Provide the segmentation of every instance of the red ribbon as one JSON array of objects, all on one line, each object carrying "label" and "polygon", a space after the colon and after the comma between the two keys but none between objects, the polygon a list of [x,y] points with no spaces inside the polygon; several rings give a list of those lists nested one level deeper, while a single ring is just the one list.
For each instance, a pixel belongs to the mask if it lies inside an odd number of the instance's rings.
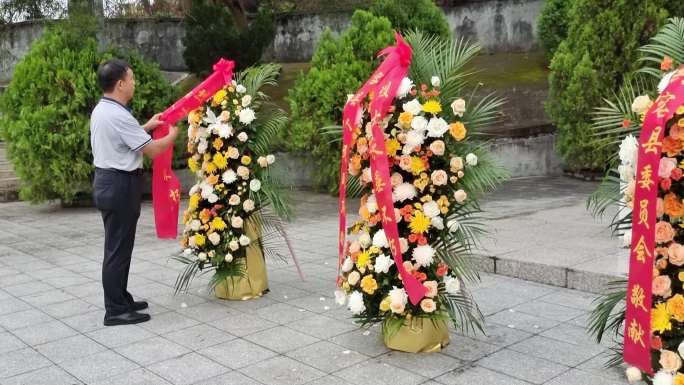
[{"label": "red ribbon", "polygon": [[673,116],[678,107],[684,105],[684,67],[680,67],[673,76],[669,84],[652,105],[646,114],[639,141],[636,181],[632,219],[632,235],[624,339],[624,361],[650,374],[653,373],[651,362],[651,326],[652,286],[656,244],[655,240],[656,210],[658,191],[658,173],[662,150],[662,145],[667,123]]},{"label": "red ribbon", "polygon": [[371,166],[373,189],[381,215],[383,227],[391,249],[393,257],[406,291],[412,304],[416,305],[424,298],[427,289],[404,268],[392,195],[392,186],[389,171],[388,156],[385,146],[385,136],[381,124],[393,103],[399,85],[408,72],[412,57],[412,48],[395,32],[396,45],[388,47],[381,51],[379,56],[386,56],[384,60],[368,80],[346,104],[343,113],[343,145],[340,169],[339,204],[340,215],[339,222],[339,263],[344,259],[346,242],[346,189],[351,148],[355,139],[354,131],[359,130],[358,123],[361,117],[363,100],[370,94],[370,109],[372,138],[370,142]]},{"label": "red ribbon", "polygon": [[[152,185],[153,205],[156,229],[158,238],[176,238],[178,231],[178,218],[180,199],[180,183],[172,168],[173,145],[153,159],[153,176]],[[167,135],[170,127],[193,110],[201,106],[219,90],[231,81],[234,66],[234,62],[221,59],[213,67],[214,71],[209,77],[182,98],[177,101],[162,113],[160,119],[165,123],[153,131],[153,138],[158,139]]]}]

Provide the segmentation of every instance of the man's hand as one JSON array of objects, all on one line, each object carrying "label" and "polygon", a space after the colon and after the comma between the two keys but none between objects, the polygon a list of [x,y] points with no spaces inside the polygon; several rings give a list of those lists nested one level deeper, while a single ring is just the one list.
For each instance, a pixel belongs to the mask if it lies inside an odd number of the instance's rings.
[{"label": "man's hand", "polygon": [[159,126],[163,124],[164,122],[160,119],[161,113],[156,113],[158,114],[153,115],[148,122],[143,125],[143,128],[148,132],[152,131],[154,129]]},{"label": "man's hand", "polygon": [[175,126],[170,126],[169,129],[168,135],[169,137],[170,135],[172,143],[175,140],[178,134],[178,127],[174,125]]}]

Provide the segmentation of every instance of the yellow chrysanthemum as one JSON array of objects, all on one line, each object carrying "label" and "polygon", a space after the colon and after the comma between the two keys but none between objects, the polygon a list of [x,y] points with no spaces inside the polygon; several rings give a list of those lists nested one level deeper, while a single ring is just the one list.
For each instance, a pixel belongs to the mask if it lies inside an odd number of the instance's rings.
[{"label": "yellow chrysanthemum", "polygon": [[378,285],[376,281],[373,277],[371,274],[364,276],[361,281],[361,287],[364,292],[370,295],[374,294],[378,287]]},{"label": "yellow chrysanthemum", "polygon": [[411,127],[411,123],[413,119],[413,115],[411,112],[405,111],[406,112],[402,112],[399,116],[399,123],[402,128],[407,129]]},{"label": "yellow chrysanthemum", "polygon": [[226,168],[227,166],[227,160],[223,155],[223,154],[219,152],[220,153],[215,153],[213,157],[213,163],[218,169],[222,170]]},{"label": "yellow chrysanthemum", "polygon": [[195,234],[194,237],[194,242],[196,245],[201,247],[202,246],[205,244],[205,240],[206,240],[205,236],[201,234]]},{"label": "yellow chrysanthemum", "polygon": [[422,107],[423,111],[435,115],[441,112],[442,110],[441,104],[436,100],[428,100]]},{"label": "yellow chrysanthemum", "polygon": [[380,248],[376,246],[372,246],[368,249],[371,254],[379,254],[381,250],[380,249]]},{"label": "yellow chrysanthemum", "polygon": [[390,297],[385,297],[381,302],[379,307],[380,311],[385,312],[389,311],[390,309],[391,300]]},{"label": "yellow chrysanthemum", "polygon": [[668,311],[665,303],[659,303],[651,312],[651,325],[654,331],[661,333],[665,331],[671,330],[672,326],[670,319],[670,315]]},{"label": "yellow chrysanthemum", "polygon": [[211,229],[220,231],[226,229],[227,225],[226,224],[221,217],[216,217],[212,220],[210,225]]},{"label": "yellow chrysanthemum", "polygon": [[224,144],[222,139],[220,138],[216,138],[213,142],[213,147],[218,151],[220,151],[222,149],[223,145]]},{"label": "yellow chrysanthemum", "polygon": [[412,157],[411,158],[411,171],[414,175],[418,175],[426,170],[426,166],[424,161],[419,157],[414,156]]},{"label": "yellow chrysanthemum", "polygon": [[415,234],[421,234],[427,232],[430,226],[431,222],[430,218],[424,215],[422,211],[416,211],[414,215],[411,219],[409,225],[410,230]]},{"label": "yellow chrysanthemum", "polygon": [[199,165],[197,161],[193,158],[188,158],[188,166],[190,170],[194,173],[196,173],[199,169]]},{"label": "yellow chrysanthemum", "polygon": [[222,89],[221,89],[214,94],[212,102],[213,102],[213,106],[218,106],[225,98],[227,94],[226,90]]},{"label": "yellow chrysanthemum", "polygon": [[202,111],[201,109],[197,109],[192,111],[191,111],[188,116],[188,120],[189,120],[191,124],[199,124],[201,120],[202,116]]},{"label": "yellow chrysanthemum", "polygon": [[251,157],[244,155],[241,159],[241,163],[246,166],[250,164],[251,162]]},{"label": "yellow chrysanthemum", "polygon": [[464,139],[467,133],[467,131],[463,123],[459,122],[455,122],[449,125],[449,131],[451,135],[456,141],[460,141]]},{"label": "yellow chrysanthemum", "polygon": [[397,139],[393,138],[388,140],[387,140],[385,144],[387,153],[388,153],[388,156],[392,156],[390,157],[396,156],[397,151],[401,148],[401,144],[400,143]]},{"label": "yellow chrysanthemum", "polygon": [[446,214],[448,213],[449,205],[449,201],[447,196],[446,195],[442,195],[437,201],[437,203],[439,207],[442,214]]},{"label": "yellow chrysanthemum", "polygon": [[370,261],[371,254],[370,254],[369,250],[363,250],[363,251],[359,253],[357,260],[356,265],[358,269],[363,269],[367,266]]},{"label": "yellow chrysanthemum", "polygon": [[199,194],[194,194],[190,197],[189,202],[189,208],[190,210],[194,210],[198,208],[199,204],[201,198]]},{"label": "yellow chrysanthemum", "polygon": [[210,174],[216,172],[217,168],[216,166],[213,162],[209,162],[207,161],[203,163],[203,169],[206,173]]}]

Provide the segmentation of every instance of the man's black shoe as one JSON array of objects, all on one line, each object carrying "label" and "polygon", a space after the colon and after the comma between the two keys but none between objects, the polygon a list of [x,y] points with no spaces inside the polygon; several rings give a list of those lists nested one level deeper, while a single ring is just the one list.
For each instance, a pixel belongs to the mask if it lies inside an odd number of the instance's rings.
[{"label": "man's black shoe", "polygon": [[148,308],[148,303],[145,301],[135,301],[131,306],[132,311],[140,311]]},{"label": "man's black shoe", "polygon": [[145,322],[151,319],[150,315],[146,314],[138,313],[134,311],[129,312],[114,316],[105,316],[104,321],[104,325],[107,326],[134,324]]}]

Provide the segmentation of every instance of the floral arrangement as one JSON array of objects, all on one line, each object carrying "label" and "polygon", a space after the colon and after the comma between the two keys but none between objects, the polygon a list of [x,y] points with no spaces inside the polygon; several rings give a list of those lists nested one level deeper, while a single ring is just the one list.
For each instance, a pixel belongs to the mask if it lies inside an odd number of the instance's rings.
[{"label": "floral arrangement", "polygon": [[289,209],[274,169],[275,157],[270,152],[270,142],[287,120],[283,112],[278,110],[265,111],[258,118],[257,113],[264,105],[266,97],[259,89],[266,84],[274,85],[279,72],[279,65],[266,65],[251,68],[238,75],[236,79],[215,93],[204,106],[188,113],[188,167],[198,180],[190,189],[188,207],[183,214],[184,229],[181,241],[183,252],[177,259],[187,265],[176,282],[176,290],[186,289],[197,272],[209,269],[216,272],[211,281],[212,287],[230,277],[238,278],[245,275],[246,248],[253,243],[275,245],[263,240],[274,235],[285,237],[284,229],[280,220],[288,217]]},{"label": "floral arrangement", "polygon": [[[477,220],[479,209],[477,196],[501,182],[506,176],[481,143],[470,140],[468,123],[475,127],[495,119],[495,110],[502,101],[494,98],[469,107],[465,100],[454,95],[461,90],[450,83],[456,78],[454,68],[425,67],[422,73],[412,67],[412,78],[404,78],[398,90],[394,104],[383,123],[386,138],[385,145],[389,160],[393,200],[405,269],[426,287],[426,295],[416,306],[410,303],[391,253],[376,199],[371,191],[370,146],[370,119],[365,106],[359,132],[354,133],[352,155],[348,167],[350,175],[357,178],[362,194],[358,221],[348,228],[353,240],[347,243],[345,259],[341,262],[336,298],[339,304],[346,304],[353,315],[363,324],[382,322],[385,336],[395,333],[407,320],[418,317],[440,320],[452,319],[458,327],[482,330],[480,311],[469,294],[466,284],[480,279],[471,258],[477,236],[483,233],[482,225]],[[434,40],[417,33],[408,35],[406,39],[414,48],[414,64],[422,62],[425,57],[445,55],[458,51],[477,52],[464,43]],[[459,64],[470,57],[459,57]]]},{"label": "floral arrangement", "polygon": [[[658,183],[655,263],[653,272],[651,322],[652,334],[649,338],[654,376],[649,376],[633,366],[626,370],[629,382],[645,380],[656,385],[684,385],[684,369],[681,364],[684,357],[684,344],[682,336],[684,323],[684,105],[677,109],[673,118],[666,124],[659,167],[656,171]],[[654,38],[652,43],[639,49],[645,55],[642,60],[652,65],[641,70],[615,96],[615,100],[606,100],[607,106],[597,109],[594,128],[599,136],[600,144],[619,144],[617,167],[609,170],[600,188],[591,198],[589,204],[596,215],[602,215],[610,206],[617,206],[618,210],[611,223],[614,232],[623,237],[625,246],[629,247],[632,240],[632,224],[638,152],[638,137],[643,125],[645,114],[654,102],[654,98],[668,86],[678,65],[684,64],[681,49],[684,45],[684,38],[679,31],[684,30],[684,19],[674,18]],[[622,341],[625,315],[626,279],[610,283],[604,294],[598,298],[590,320],[590,330],[600,342],[607,331],[611,331],[617,341]],[[622,363],[622,344],[615,348],[615,355],[609,362],[609,366]]]}]

